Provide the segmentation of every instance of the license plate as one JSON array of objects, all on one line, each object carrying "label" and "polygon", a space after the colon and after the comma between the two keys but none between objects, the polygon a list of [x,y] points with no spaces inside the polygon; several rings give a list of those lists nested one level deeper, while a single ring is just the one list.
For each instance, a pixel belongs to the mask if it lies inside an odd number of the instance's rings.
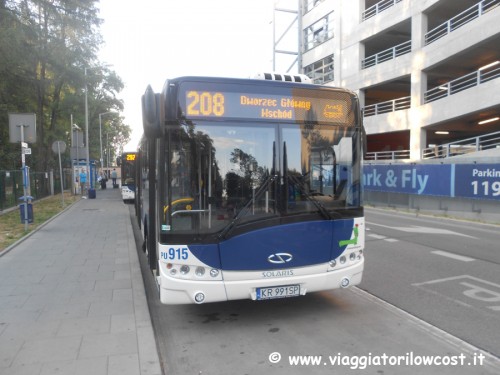
[{"label": "license plate", "polygon": [[260,288],[256,288],[256,299],[259,300],[275,299],[282,298],[295,297],[300,295],[300,285],[287,285],[285,286],[280,286]]}]

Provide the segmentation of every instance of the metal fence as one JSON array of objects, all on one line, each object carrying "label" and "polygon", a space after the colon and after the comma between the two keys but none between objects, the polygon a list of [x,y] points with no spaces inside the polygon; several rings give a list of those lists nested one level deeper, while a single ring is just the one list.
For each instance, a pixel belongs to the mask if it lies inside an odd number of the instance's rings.
[{"label": "metal fence", "polygon": [[383,0],[366,9],[362,14],[362,21],[364,21],[370,18],[375,16],[381,12],[393,6],[397,3],[401,2],[403,0]]},{"label": "metal fence", "polygon": [[464,25],[470,22],[500,5],[500,0],[484,0],[471,7],[442,24],[431,30],[425,34],[425,45],[432,43]]},{"label": "metal fence", "polygon": [[[434,145],[431,147],[424,148],[422,151],[422,159],[426,159],[443,158],[465,154],[469,153],[494,149],[500,149],[500,131],[495,132],[440,145]],[[401,160],[410,159],[410,150],[399,150],[395,151],[367,152],[364,158],[365,161],[396,160]]]},{"label": "metal fence", "polygon": [[[0,170],[0,210],[4,210],[16,206],[21,203],[20,198],[24,196],[23,187],[23,174],[21,170],[10,170],[12,171]],[[51,172],[30,172],[29,177],[30,184],[28,188],[28,195],[35,199],[39,199],[61,192],[61,182],[59,173]],[[70,189],[72,179],[71,170],[63,170],[63,186],[64,190]]]},{"label": "metal fence", "polygon": [[397,57],[411,52],[411,40],[402,43],[386,50],[380,52],[374,55],[369,56],[361,61],[361,68],[364,69],[374,66],[385,61],[391,60]]},{"label": "metal fence", "polygon": [[500,77],[500,63],[487,68],[483,68],[458,78],[447,83],[442,84],[425,92],[424,97],[424,103],[431,102],[448,96],[489,81]]},{"label": "metal fence", "polygon": [[383,102],[365,106],[363,109],[363,116],[366,117],[372,116],[380,114],[402,110],[410,108],[411,104],[411,96],[399,98],[392,100]]},{"label": "metal fence", "polygon": [[461,155],[469,153],[497,148],[500,148],[500,131],[479,136],[441,145],[437,145],[432,147],[426,148],[422,150],[422,158],[424,159],[443,158],[453,156]]},{"label": "metal fence", "polygon": [[409,159],[410,157],[410,151],[408,150],[397,150],[395,151],[387,151],[371,152],[367,152],[364,158],[364,160],[368,161],[391,160],[402,160]]}]

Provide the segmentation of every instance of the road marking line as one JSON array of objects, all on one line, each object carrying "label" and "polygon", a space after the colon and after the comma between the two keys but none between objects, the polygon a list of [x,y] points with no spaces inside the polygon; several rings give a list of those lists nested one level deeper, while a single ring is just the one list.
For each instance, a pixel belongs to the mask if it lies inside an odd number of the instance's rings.
[{"label": "road marking line", "polygon": [[370,234],[367,236],[377,239],[385,239],[388,237],[381,235],[374,234]]},{"label": "road marking line", "polygon": [[400,241],[397,239],[392,238],[388,238],[384,240],[391,243],[398,242]]},{"label": "road marking line", "polygon": [[419,226],[403,227],[398,227],[390,226],[379,224],[372,222],[364,222],[367,224],[378,226],[399,231],[401,231],[416,234],[420,233],[427,234],[442,234],[457,235],[470,238],[476,239],[476,237],[470,236],[465,234],[444,229],[436,228],[423,227]]},{"label": "road marking line", "polygon": [[448,252],[444,251],[438,251],[440,250],[436,251],[432,251],[431,253],[442,256],[457,260],[459,260],[465,262],[470,262],[476,260],[474,259],[469,257],[463,256]]},{"label": "road marking line", "polygon": [[386,241],[391,243],[398,242],[400,241],[397,239],[391,238],[387,238],[386,236],[374,234],[368,234],[367,236],[372,238]]}]

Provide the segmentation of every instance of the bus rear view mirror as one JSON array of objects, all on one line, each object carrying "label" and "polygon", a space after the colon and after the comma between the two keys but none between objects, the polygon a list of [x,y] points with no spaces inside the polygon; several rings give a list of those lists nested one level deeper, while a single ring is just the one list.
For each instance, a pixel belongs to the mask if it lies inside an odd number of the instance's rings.
[{"label": "bus rear view mirror", "polygon": [[144,132],[148,138],[153,137],[157,137],[161,135],[161,119],[160,115],[161,111],[160,106],[160,94],[155,94],[150,85],[148,85],[146,91],[142,97],[142,104],[143,124]]}]

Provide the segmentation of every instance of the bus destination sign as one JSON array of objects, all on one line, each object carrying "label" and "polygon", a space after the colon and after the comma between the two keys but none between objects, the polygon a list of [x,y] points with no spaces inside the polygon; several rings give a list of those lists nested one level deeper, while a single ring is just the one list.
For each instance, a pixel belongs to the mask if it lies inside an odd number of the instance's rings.
[{"label": "bus destination sign", "polygon": [[311,121],[342,124],[346,125],[353,121],[350,117],[352,111],[350,107],[349,96],[342,93],[335,93],[325,92],[331,97],[309,97],[301,95],[289,95],[261,94],[234,92],[185,90],[185,103],[181,103],[184,115],[190,119],[203,117],[207,118],[240,118],[266,120]]},{"label": "bus destination sign", "polygon": [[128,161],[135,161],[136,158],[136,154],[134,153],[129,153],[125,154],[125,160]]}]

